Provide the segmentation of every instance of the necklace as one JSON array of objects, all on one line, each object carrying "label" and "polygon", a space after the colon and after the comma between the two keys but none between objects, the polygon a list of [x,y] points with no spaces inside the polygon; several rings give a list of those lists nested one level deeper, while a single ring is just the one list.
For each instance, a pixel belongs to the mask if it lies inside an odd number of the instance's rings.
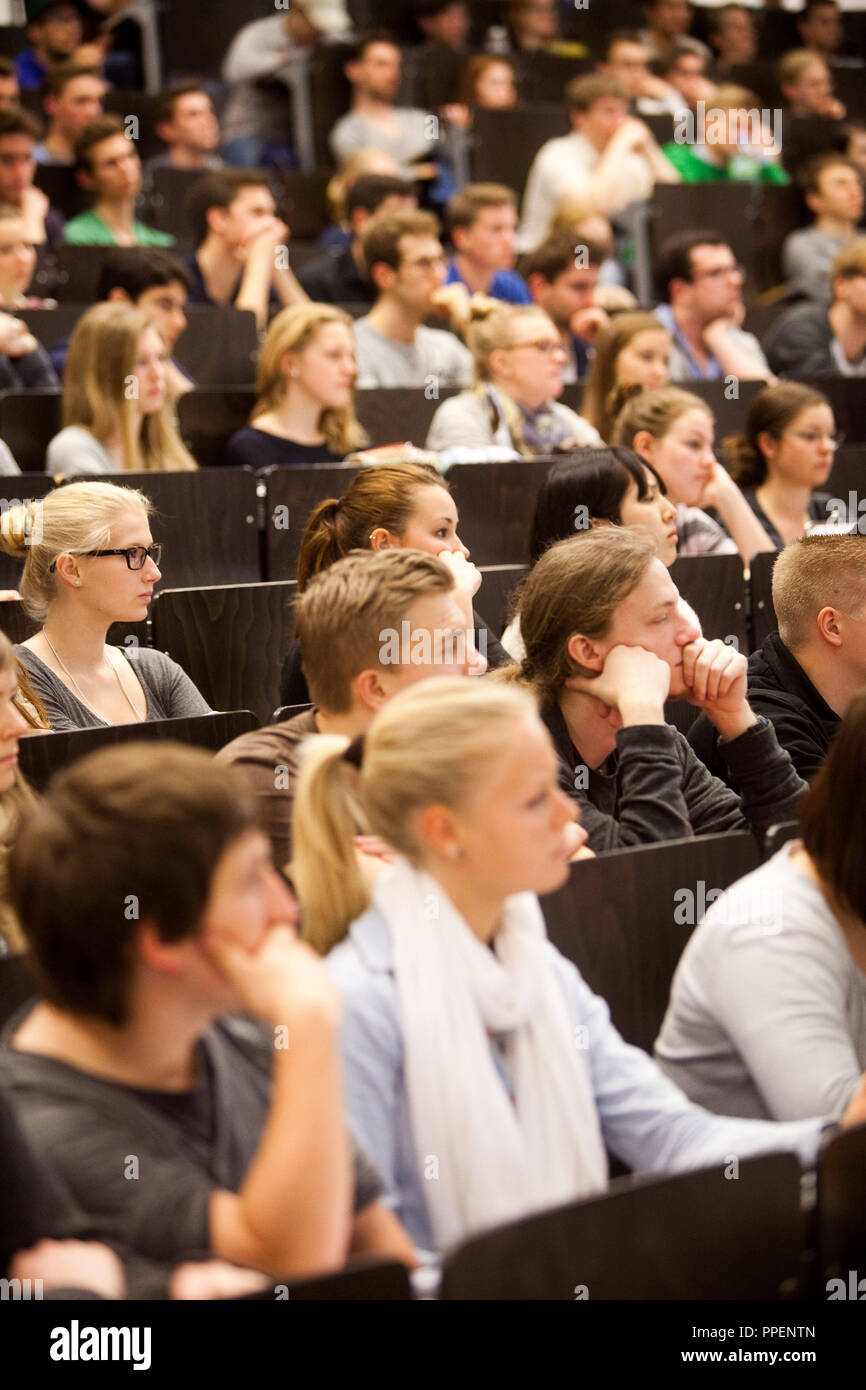
[{"label": "necklace", "polygon": [[[98,714],[99,712],[85,697],[74,677],[59,655],[43,627],[42,634],[46,642],[60,667],[70,680],[79,698],[83,704]],[[136,722],[143,722],[127,692],[113,663],[109,663],[122,692],[133,713]]]}]

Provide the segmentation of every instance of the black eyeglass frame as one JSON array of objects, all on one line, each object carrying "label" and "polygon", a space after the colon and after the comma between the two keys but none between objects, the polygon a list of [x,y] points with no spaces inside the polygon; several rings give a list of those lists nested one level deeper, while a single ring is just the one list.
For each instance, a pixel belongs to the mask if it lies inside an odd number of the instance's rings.
[{"label": "black eyeglass frame", "polygon": [[[163,544],[155,541],[150,547],[138,546],[116,549],[106,549],[80,553],[81,557],[93,558],[107,556],[123,555],[129,570],[135,572],[143,569],[147,559],[151,558],[158,568],[162,554]],[[134,566],[131,562],[131,556],[137,552],[145,554],[140,565]],[[49,572],[53,572],[58,561],[54,560],[49,567]]]}]

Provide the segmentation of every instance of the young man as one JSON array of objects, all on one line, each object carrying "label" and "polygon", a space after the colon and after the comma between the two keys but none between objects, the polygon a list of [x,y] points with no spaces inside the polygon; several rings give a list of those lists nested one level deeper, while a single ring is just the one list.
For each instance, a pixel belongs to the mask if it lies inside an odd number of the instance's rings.
[{"label": "young man", "polygon": [[717,9],[710,8],[705,11],[708,41],[715,52],[715,74],[721,78],[727,77],[733,67],[752,63],[758,58],[758,36],[755,12],[743,4],[723,4]]},{"label": "young man", "polygon": [[423,320],[457,298],[453,293],[457,286],[444,291],[445,261],[436,218],[425,212],[403,212],[373,220],[363,237],[363,252],[369,275],[379,294],[369,314],[354,324],[359,387],[428,387],[433,381],[439,386],[468,386],[472,379],[472,358],[466,347],[451,332],[427,327]]},{"label": "young man", "polygon": [[446,48],[459,55],[465,54],[470,25],[469,12],[466,0],[415,0],[414,8],[415,23],[429,46]]},{"label": "young man", "polygon": [[467,185],[448,202],[444,229],[456,252],[448,263],[445,284],[463,284],[471,294],[478,292],[514,305],[532,302],[525,281],[513,268],[516,260],[515,237],[517,222],[517,201],[513,190],[503,185],[478,183]]},{"label": "young man", "polygon": [[38,163],[71,166],[75,160],[75,147],[86,126],[102,115],[106,84],[99,69],[81,64],[71,62],[56,65],[46,75],[41,88],[41,103],[49,122],[47,131],[34,151]]},{"label": "young man", "polygon": [[754,182],[786,185],[791,181],[780,163],[780,148],[774,143],[772,132],[761,123],[761,102],[756,94],[734,84],[723,84],[713,90],[709,102],[699,107],[696,118],[674,121],[674,139],[662,146],[664,154],[685,184],[749,180]]},{"label": "young man", "polygon": [[696,230],[678,234],[663,244],[658,253],[656,269],[657,316],[674,339],[669,366],[671,381],[712,380],[730,376],[748,380],[771,380],[772,374],[757,339],[740,328],[745,314],[742,292],[744,274],[728,244],[716,232]]},{"label": "young man", "polygon": [[190,303],[228,305],[253,311],[260,332],[264,330],[271,314],[289,305],[308,301],[289,266],[289,228],[276,214],[276,206],[266,178],[254,171],[222,170],[203,175],[194,185],[187,206],[196,252],[187,265],[191,278]]},{"label": "young man", "polygon": [[639,115],[668,113],[675,114],[683,105],[680,94],[660,77],[653,74],[650,68],[649,52],[640,33],[634,30],[616,29],[606,37],[602,60],[596,66],[596,71],[618,83]]},{"label": "young man", "polygon": [[100,752],[64,771],[18,841],[9,880],[40,988],[40,1000],[10,1021],[0,1053],[0,1076],[18,1104],[22,1127],[53,1173],[106,1238],[161,1262],[206,1253],[285,1277],[338,1268],[352,1250],[388,1252],[411,1263],[413,1254],[401,1227],[377,1200],[381,1184],[368,1161],[352,1147],[345,1128],[339,1065],[336,1000],[320,961],[295,937],[296,904],[272,865],[268,841],[257,828],[253,801],[240,776],[196,749],[135,743]]},{"label": "young man", "polygon": [[395,176],[380,174],[361,174],[351,184],[345,195],[346,216],[351,228],[350,242],[335,251],[329,250],[304,265],[298,273],[298,282],[312,301],[327,303],[360,303],[372,305],[375,301],[376,292],[367,272],[362,245],[363,233],[373,217],[400,211],[414,210],[417,204],[414,185]]},{"label": "young man", "polygon": [[866,237],[859,237],[847,245],[834,259],[829,272],[830,304],[809,302],[792,307],[777,318],[766,335],[763,346],[772,369],[781,376],[841,375],[846,376],[866,376]]},{"label": "young man", "polygon": [[642,36],[649,52],[650,60],[662,64],[675,41],[689,34],[693,18],[693,8],[689,0],[644,0],[643,8],[647,26]]},{"label": "young man", "polygon": [[216,152],[220,143],[220,128],[211,100],[199,81],[191,79],[174,84],[161,93],[154,115],[156,133],[167,148],[164,153],[154,156],[145,163],[145,175],[159,167],[206,170],[223,168],[223,162]]},{"label": "young man", "polygon": [[563,379],[566,383],[585,379],[595,342],[609,321],[608,316],[595,300],[604,254],[603,248],[589,241],[579,243],[571,233],[559,233],[550,237],[521,260],[521,270],[529,289],[532,301],[549,315],[558,329],[568,360],[563,370]]},{"label": "young man", "polygon": [[136,204],[142,185],[141,162],[134,141],[127,136],[120,115],[104,115],[86,125],[75,146],[75,166],[78,183],[93,194],[93,207],[69,221],[63,231],[66,243],[79,245],[168,247],[174,245],[174,237],[147,225],[136,218]]},{"label": "young man", "polygon": [[788,114],[795,117],[809,117],[820,116],[835,119],[844,119],[846,112],[844,105],[833,96],[833,87],[830,69],[823,58],[807,49],[796,49],[784,54],[778,65],[779,82],[785,108]]},{"label": "young man", "polygon": [[[301,648],[301,662],[314,708],[283,722],[239,737],[218,753],[218,760],[240,765],[256,794],[261,825],[270,839],[276,866],[288,867],[292,856],[292,812],[301,745],[313,733],[338,733],[353,739],[367,731],[377,711],[395,694],[408,685],[436,675],[468,674],[466,615],[457,600],[453,571],[440,559],[418,551],[387,549],[372,553],[356,553],[339,560],[311,581],[295,605],[296,632]],[[396,633],[401,640],[396,654],[384,633]]]},{"label": "young man", "polygon": [[[778,743],[788,751],[799,775],[808,782],[819,769],[831,741],[854,696],[866,686],[866,537],[860,534],[805,537],[788,545],[778,556],[772,574],[772,596],[779,627],[748,660],[748,701],[753,710],[773,723]],[[688,732],[689,743],[711,772],[729,782],[726,765],[718,747],[718,734],[702,714]]]},{"label": "young man", "polygon": [[829,64],[834,61],[843,39],[842,17],[836,0],[805,0],[804,5],[797,15],[797,26],[803,47],[817,54]]},{"label": "young man", "polygon": [[27,34],[31,47],[17,56],[15,64],[19,84],[22,89],[38,89],[52,65],[70,60],[82,41],[83,29],[80,6],[67,0],[26,0]]},{"label": "young man", "polygon": [[28,240],[39,246],[47,241],[53,247],[63,235],[63,216],[55,209],[50,208],[48,198],[42,190],[35,187],[33,180],[36,168],[35,148],[38,135],[38,126],[30,114],[18,108],[0,109],[0,204],[11,206],[19,210],[24,221]]},{"label": "young man", "polygon": [[534,159],[527,182],[518,242],[521,249],[529,251],[547,236],[560,201],[567,195],[586,197],[605,217],[623,211],[631,202],[649,199],[655,182],[679,183],[679,175],[662,153],[650,130],[643,122],[628,115],[628,98],[620,84],[598,73],[573,79],[565,90],[572,128],[571,134],[545,142]]},{"label": "young man", "polygon": [[841,154],[830,153],[816,156],[806,166],[799,180],[807,206],[816,215],[812,226],[790,233],[785,239],[782,249],[783,272],[791,293],[821,303],[828,303],[830,294],[829,272],[835,256],[855,238],[864,211],[864,190],[857,168]]},{"label": "young man", "polygon": [[0,110],[18,106],[20,99],[20,91],[16,69],[11,60],[4,56],[0,56]]},{"label": "young man", "polygon": [[379,148],[398,160],[402,177],[413,179],[436,177],[437,168],[432,162],[437,138],[431,131],[431,116],[419,108],[397,107],[394,103],[402,78],[402,57],[400,48],[387,30],[377,30],[359,39],[343,69],[352,88],[350,111],[337,121],[330,132],[329,144],[336,163],[341,165],[360,149]]}]

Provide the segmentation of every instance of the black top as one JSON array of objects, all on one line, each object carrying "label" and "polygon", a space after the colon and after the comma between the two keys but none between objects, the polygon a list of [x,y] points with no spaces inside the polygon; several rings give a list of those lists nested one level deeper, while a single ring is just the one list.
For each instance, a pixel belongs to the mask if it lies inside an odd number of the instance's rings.
[{"label": "black top", "polygon": [[222,461],[225,466],[237,468],[246,466],[256,469],[267,467],[281,467],[320,463],[337,464],[343,462],[343,456],[330,451],[326,445],[306,445],[270,434],[253,426],[246,426],[233,434],[226,444]]},{"label": "black top", "polygon": [[[838,715],[830,708],[778,634],[771,632],[761,648],[748,657],[748,700],[755,713],[764,716],[773,724],[779,744],[787,750],[800,777],[809,782],[819,769],[840,721]],[[693,749],[713,774],[733,785],[728,767],[719,749],[719,735],[705,714],[701,714],[688,731],[688,740]]]},{"label": "black top", "polygon": [[768,362],[774,373],[782,377],[838,375],[839,369],[831,351],[833,337],[826,305],[808,303],[796,305],[783,313],[773,322],[764,339],[762,346]]},{"label": "black top", "polygon": [[[781,536],[760,505],[754,488],[744,488],[743,493],[751,508],[777,549],[784,549],[785,543]],[[816,490],[811,493],[807,509],[810,521],[817,523],[828,523],[831,519],[827,504],[831,499],[831,493]]]},{"label": "black top", "polygon": [[336,251],[327,251],[304,265],[297,273],[297,278],[302,287],[313,301],[331,304],[355,303],[373,305],[378,294],[371,282],[359,273],[350,245],[347,244]]},{"label": "black top", "polygon": [[[215,306],[219,303],[211,297],[207,289],[197,257],[194,255],[181,260],[190,277],[190,287],[187,302],[191,305]],[[283,306],[272,285],[269,291],[269,317],[278,312]],[[232,303],[239,287],[244,268],[240,267],[236,287],[229,302]]]}]

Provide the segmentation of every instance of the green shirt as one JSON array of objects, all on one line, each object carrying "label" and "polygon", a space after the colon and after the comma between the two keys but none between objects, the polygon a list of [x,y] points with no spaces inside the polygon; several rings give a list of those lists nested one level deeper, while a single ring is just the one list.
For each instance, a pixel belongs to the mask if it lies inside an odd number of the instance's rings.
[{"label": "green shirt", "polygon": [[[63,236],[66,243],[76,245],[116,246],[113,233],[95,211],[91,210],[79,215],[67,222],[64,227]],[[151,227],[135,219],[134,224],[134,232],[137,245],[152,247],[170,247],[175,245],[175,238],[171,235]]]},{"label": "green shirt", "polygon": [[700,157],[690,145],[669,141],[662,148],[664,155],[678,172],[683,183],[692,184],[707,182],[757,181],[763,183],[786,185],[790,183],[789,176],[782,167],[774,163],[763,162],[749,156],[737,156],[722,167],[713,164]]}]

